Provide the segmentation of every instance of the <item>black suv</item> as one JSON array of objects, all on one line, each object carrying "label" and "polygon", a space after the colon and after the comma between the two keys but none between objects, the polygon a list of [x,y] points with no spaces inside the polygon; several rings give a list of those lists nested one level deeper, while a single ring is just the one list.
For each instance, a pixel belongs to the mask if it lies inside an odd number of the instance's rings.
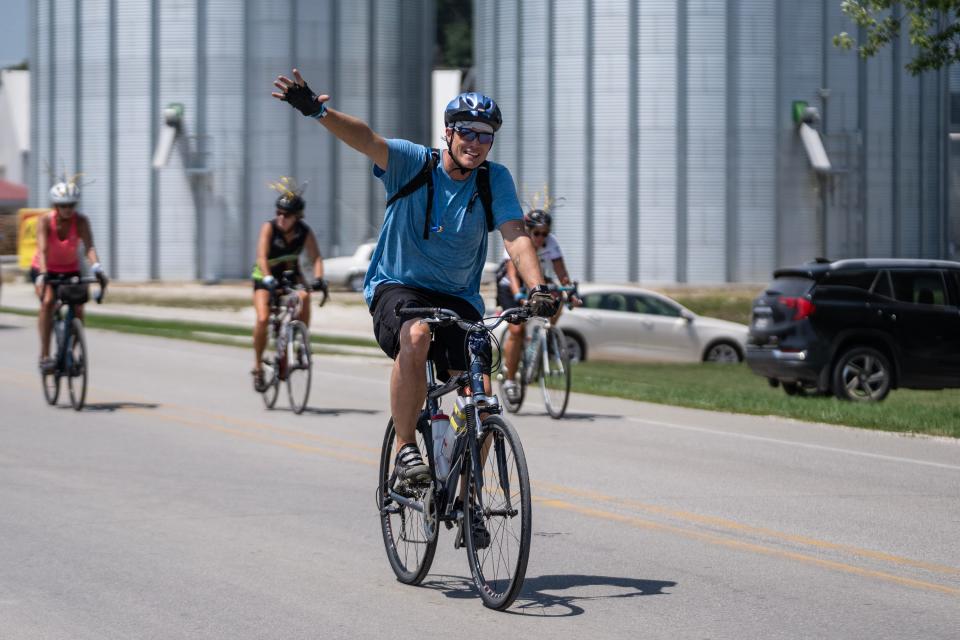
[{"label": "black suv", "polygon": [[787,394],[833,394],[842,399],[861,401],[881,401],[892,388],[936,389],[960,386],[960,262],[892,259],[860,259],[831,262],[821,261],[774,271],[774,280],[754,301],[746,357],[751,370],[769,380],[772,386],[782,385]]}]

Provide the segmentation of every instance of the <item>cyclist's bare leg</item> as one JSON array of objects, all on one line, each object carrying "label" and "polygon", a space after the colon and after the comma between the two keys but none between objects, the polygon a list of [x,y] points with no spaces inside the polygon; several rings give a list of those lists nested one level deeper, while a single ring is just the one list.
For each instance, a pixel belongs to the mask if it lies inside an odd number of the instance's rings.
[{"label": "cyclist's bare leg", "polygon": [[40,309],[38,315],[38,329],[40,341],[41,353],[41,359],[48,358],[50,351],[50,341],[52,330],[52,325],[55,302],[53,292],[53,287],[46,286],[43,291]]},{"label": "cyclist's bare leg", "polygon": [[75,316],[80,319],[81,323],[84,322],[84,311],[85,305],[75,305]]},{"label": "cyclist's bare leg", "polygon": [[310,292],[298,289],[297,294],[300,298],[301,302],[301,310],[299,318],[309,330],[310,325],[311,313],[310,303],[311,301]]},{"label": "cyclist's bare leg", "polygon": [[502,345],[504,361],[504,378],[508,380],[513,377],[517,369],[522,352],[525,332],[524,325],[516,325],[510,324],[508,327],[508,332]]},{"label": "cyclist's bare leg", "polygon": [[269,291],[261,289],[254,291],[254,303],[256,314],[256,320],[253,332],[253,338],[255,354],[255,370],[260,371],[262,367],[262,357],[267,341],[267,332],[269,317]]},{"label": "cyclist's bare leg", "polygon": [[400,349],[394,361],[391,377],[391,410],[397,435],[397,450],[406,444],[416,442],[416,422],[422,407],[426,393],[425,367],[429,351],[431,336],[429,326],[416,320],[410,320],[403,324],[400,335]]}]

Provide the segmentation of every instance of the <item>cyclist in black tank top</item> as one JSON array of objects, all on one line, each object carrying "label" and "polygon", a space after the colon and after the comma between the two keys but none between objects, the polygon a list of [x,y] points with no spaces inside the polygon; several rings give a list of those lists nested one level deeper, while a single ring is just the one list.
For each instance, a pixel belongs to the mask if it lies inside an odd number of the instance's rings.
[{"label": "cyclist in black tank top", "polygon": [[[269,319],[270,292],[275,288],[284,271],[295,271],[297,280],[307,285],[299,265],[301,253],[305,250],[309,261],[313,266],[313,278],[309,289],[326,292],[328,286],[323,278],[323,262],[314,233],[302,219],[305,204],[298,190],[289,188],[289,183],[281,180],[281,194],[276,203],[276,217],[262,225],[257,246],[257,259],[252,272],[256,318],[253,337],[255,354],[254,387],[259,393],[265,386],[261,360],[267,341],[267,326]],[[306,291],[297,291],[303,301],[300,318],[309,328],[310,322],[310,293]]]}]

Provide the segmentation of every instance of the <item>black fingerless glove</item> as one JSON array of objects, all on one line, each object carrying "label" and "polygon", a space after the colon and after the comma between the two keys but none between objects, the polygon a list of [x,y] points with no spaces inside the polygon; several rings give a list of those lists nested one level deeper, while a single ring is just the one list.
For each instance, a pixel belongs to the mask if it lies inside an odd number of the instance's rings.
[{"label": "black fingerless glove", "polygon": [[306,116],[320,119],[326,114],[326,108],[324,104],[317,101],[317,96],[308,86],[305,81],[303,85],[294,84],[287,89],[284,94],[283,100],[289,103],[296,109]]},{"label": "black fingerless glove", "polygon": [[315,279],[311,284],[311,289],[314,291],[323,291],[325,294],[328,290],[328,285],[325,279],[319,278],[321,279]]},{"label": "black fingerless glove", "polygon": [[550,292],[545,285],[539,285],[533,289],[529,297],[529,305],[534,315],[539,317],[548,318],[552,317],[557,313],[559,306],[559,302]]}]

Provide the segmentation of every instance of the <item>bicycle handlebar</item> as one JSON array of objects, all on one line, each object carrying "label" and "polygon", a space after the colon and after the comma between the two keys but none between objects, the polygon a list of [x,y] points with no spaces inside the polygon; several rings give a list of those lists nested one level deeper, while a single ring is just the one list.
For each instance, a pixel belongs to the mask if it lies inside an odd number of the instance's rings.
[{"label": "bicycle handlebar", "polygon": [[[394,310],[398,317],[420,317],[423,322],[430,324],[457,324],[466,331],[477,330],[481,327],[487,330],[493,330],[503,322],[524,321],[533,315],[528,307],[520,307],[504,310],[498,317],[484,318],[479,321],[473,321],[463,320],[459,314],[449,309],[438,307],[398,307]],[[489,326],[485,324],[483,320],[496,320]]]},{"label": "bicycle handlebar", "polygon": [[102,303],[107,288],[108,282],[107,277],[87,277],[67,276],[56,274],[49,274],[48,272],[44,283],[53,287],[69,284],[90,284],[97,283],[100,289],[94,299],[97,304]]}]

